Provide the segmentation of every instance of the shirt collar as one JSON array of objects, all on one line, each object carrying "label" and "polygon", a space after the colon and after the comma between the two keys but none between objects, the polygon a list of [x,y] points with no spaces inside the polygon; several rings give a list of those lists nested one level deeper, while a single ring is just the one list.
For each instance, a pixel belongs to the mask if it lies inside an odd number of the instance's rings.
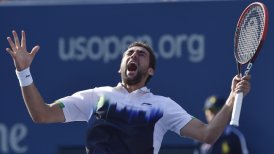
[{"label": "shirt collar", "polygon": [[[150,91],[150,89],[149,89],[145,86],[141,88],[134,91],[141,91],[139,92],[149,93]],[[124,87],[121,82],[119,82],[116,87],[120,90],[128,91],[124,88]]]}]

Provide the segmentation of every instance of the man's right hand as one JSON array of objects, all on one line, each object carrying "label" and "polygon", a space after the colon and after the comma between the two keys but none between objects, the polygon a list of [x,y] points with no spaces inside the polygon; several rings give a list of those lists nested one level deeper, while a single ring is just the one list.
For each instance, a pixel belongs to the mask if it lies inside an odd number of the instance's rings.
[{"label": "man's right hand", "polygon": [[24,31],[22,31],[21,43],[20,44],[19,39],[17,33],[14,31],[12,31],[13,36],[14,38],[14,42],[11,37],[7,37],[7,39],[10,45],[10,48],[6,48],[6,50],[12,57],[14,61],[14,65],[15,65],[17,71],[21,71],[29,67],[30,67],[31,64],[36,54],[40,48],[38,45],[32,48],[31,52],[29,52],[27,51],[26,42],[26,36]]}]

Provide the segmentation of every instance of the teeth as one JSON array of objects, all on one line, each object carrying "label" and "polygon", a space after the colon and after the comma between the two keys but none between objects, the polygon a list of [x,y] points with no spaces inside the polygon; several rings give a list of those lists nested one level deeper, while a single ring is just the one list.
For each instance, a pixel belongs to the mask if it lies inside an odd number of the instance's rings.
[{"label": "teeth", "polygon": [[136,62],[132,61],[131,61],[127,64],[136,64]]}]

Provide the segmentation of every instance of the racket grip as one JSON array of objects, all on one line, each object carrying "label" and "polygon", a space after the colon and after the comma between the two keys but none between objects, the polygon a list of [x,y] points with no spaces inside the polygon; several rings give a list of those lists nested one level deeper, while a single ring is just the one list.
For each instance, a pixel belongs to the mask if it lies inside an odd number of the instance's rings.
[{"label": "racket grip", "polygon": [[239,126],[239,120],[241,109],[243,98],[243,92],[239,92],[241,93],[237,93],[235,97],[234,104],[233,108],[232,115],[230,123],[230,125]]}]

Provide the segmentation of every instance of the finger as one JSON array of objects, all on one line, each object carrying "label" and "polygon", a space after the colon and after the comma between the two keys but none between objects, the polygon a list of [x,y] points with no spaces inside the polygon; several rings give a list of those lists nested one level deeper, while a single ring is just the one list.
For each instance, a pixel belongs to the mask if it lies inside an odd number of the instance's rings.
[{"label": "finger", "polygon": [[242,76],[242,74],[238,74],[236,77],[237,80],[241,80]]},{"label": "finger", "polygon": [[38,46],[35,46],[32,50],[30,54],[33,56],[31,57],[35,57],[36,53],[39,51],[40,47],[41,46],[36,45]]},{"label": "finger", "polygon": [[246,80],[242,80],[242,84],[245,85],[250,85],[250,82]]},{"label": "finger", "polygon": [[247,92],[250,88],[250,87],[246,85],[243,85],[238,88],[240,89],[244,92]]},{"label": "finger", "polygon": [[245,92],[250,90],[251,89],[250,86],[244,86],[243,89]]},{"label": "finger", "polygon": [[240,88],[249,88],[251,86],[250,82],[249,82],[246,80],[242,80],[238,83],[237,84],[236,86]]},{"label": "finger", "polygon": [[236,76],[237,79],[241,79],[242,76],[244,76],[240,73],[239,72]]},{"label": "finger", "polygon": [[235,90],[236,93],[243,92],[243,87],[239,86],[240,87],[236,87]]},{"label": "finger", "polygon": [[244,85],[250,85],[250,81],[249,83],[250,78],[245,78],[241,80],[240,83]]},{"label": "finger", "polygon": [[19,39],[17,34],[16,31],[13,30],[12,32],[14,37],[14,40],[16,48],[20,47]]},{"label": "finger", "polygon": [[238,80],[242,79],[241,78],[241,74],[236,74],[238,75],[235,75],[233,79]]},{"label": "finger", "polygon": [[245,81],[247,80],[244,80],[240,81],[238,84],[237,82],[237,87],[248,87],[250,85],[249,82]]},{"label": "finger", "polygon": [[244,95],[248,94],[249,93],[251,89],[249,85],[248,87],[243,87],[243,91]]},{"label": "finger", "polygon": [[241,81],[241,79],[237,74],[233,79],[233,81],[235,84]]},{"label": "finger", "polygon": [[251,76],[249,75],[242,77],[241,80],[250,80],[251,78]]},{"label": "finger", "polygon": [[14,55],[13,51],[9,48],[6,48],[6,50],[12,57]]},{"label": "finger", "polygon": [[21,47],[25,49],[26,49],[26,35],[24,31],[22,29],[21,36],[22,34],[21,43]]},{"label": "finger", "polygon": [[13,41],[10,37],[7,37],[7,39],[9,43],[12,50],[15,51],[16,49],[16,47]]}]

